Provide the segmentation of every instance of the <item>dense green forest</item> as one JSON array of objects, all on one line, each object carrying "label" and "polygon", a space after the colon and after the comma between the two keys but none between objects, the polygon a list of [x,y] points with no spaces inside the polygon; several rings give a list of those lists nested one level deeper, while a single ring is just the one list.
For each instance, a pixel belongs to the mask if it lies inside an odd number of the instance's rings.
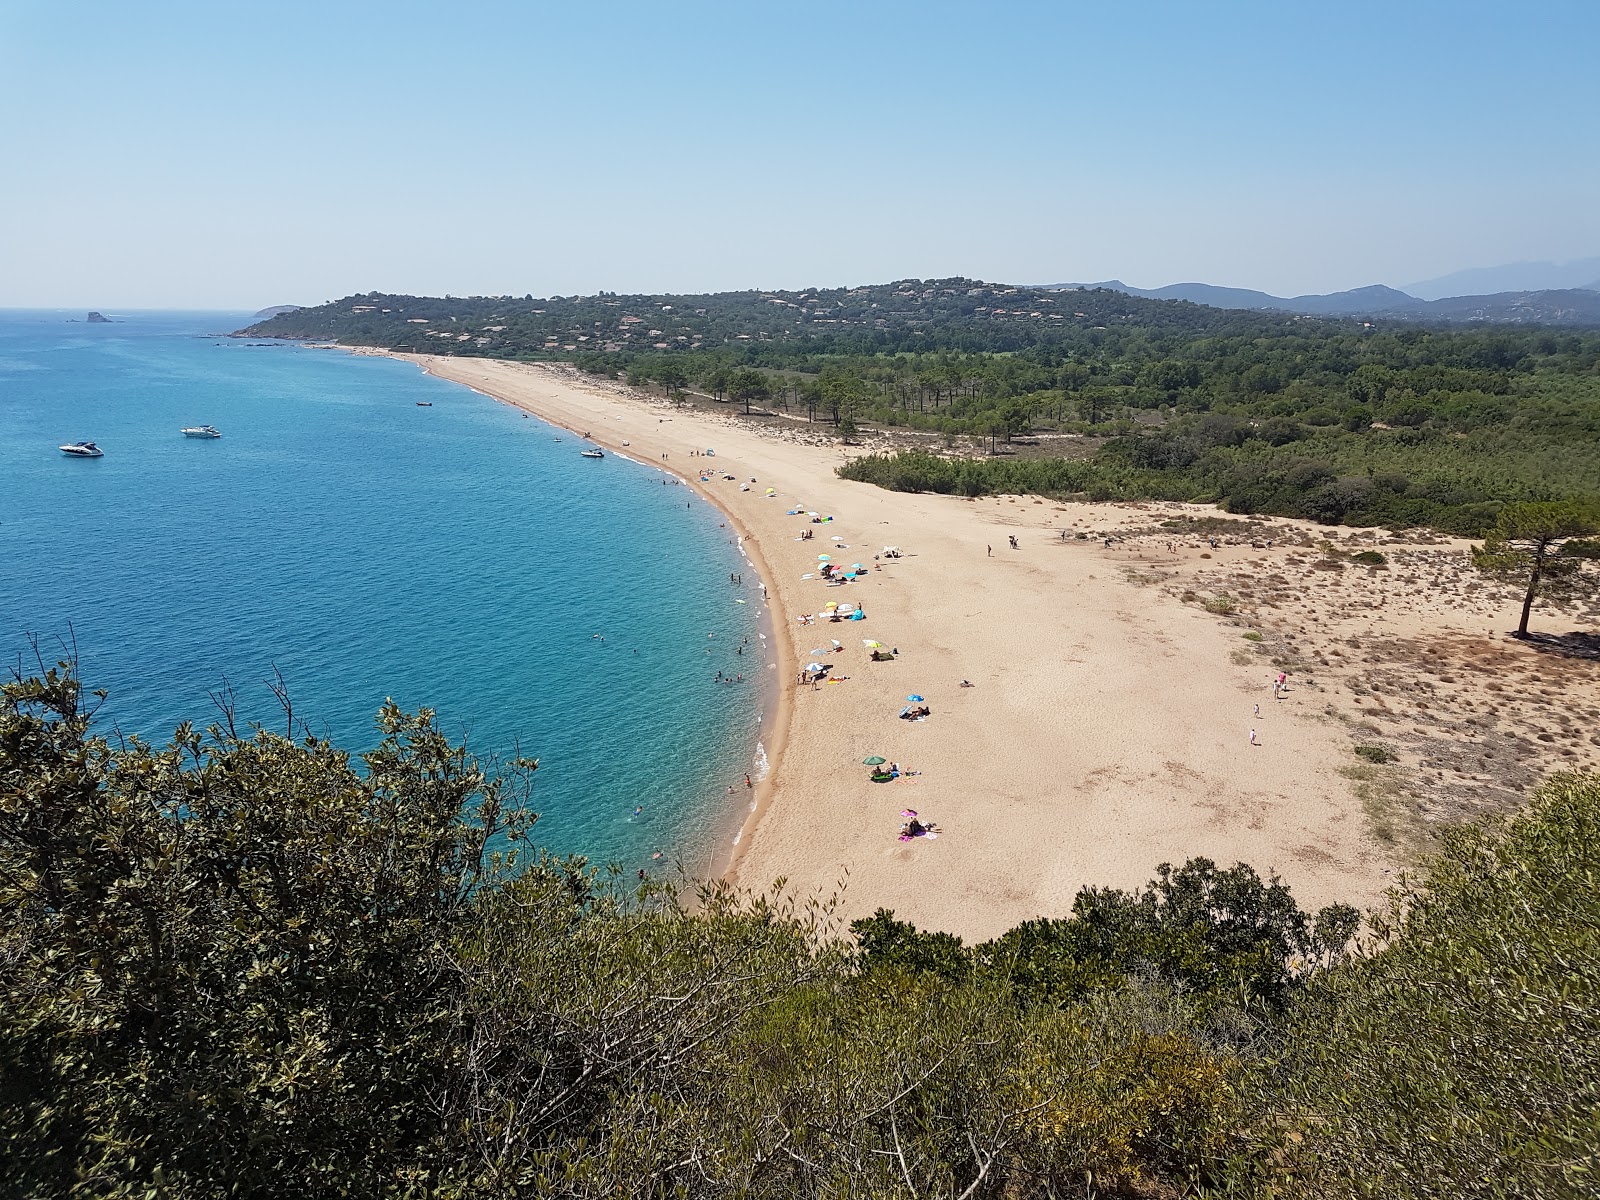
[{"label": "dense green forest", "polygon": [[1505,503],[1528,500],[1588,499],[1600,492],[1600,334],[1548,329],[1450,329],[1214,309],[1103,290],[1055,292],[951,279],[848,289],[679,296],[436,299],[372,294],[276,317],[245,330],[249,336],[322,337],[416,351],[575,362],[585,370],[678,394],[692,388],[754,414],[825,422],[847,437],[868,424],[902,437],[903,446],[850,464],[845,473],[889,487],[962,493],[1034,492],[1067,497],[1214,501],[1233,511],[1304,517],[1330,524],[1428,526],[1463,535],[1481,535]]},{"label": "dense green forest", "polygon": [[1152,884],[1133,892],[1085,887],[1072,907],[977,946],[879,914],[839,930],[826,903],[629,878],[537,853],[527,806],[537,763],[519,760],[494,777],[440,734],[431,713],[380,712],[381,744],[359,761],[302,731],[183,727],[166,748],[98,737],[70,664],[0,689],[0,1147],[6,1194],[33,1197],[957,1197],[1174,1196],[1299,1197],[1585,1196],[1600,1187],[1600,777],[1554,777],[1519,817],[1448,833],[1442,850],[1351,943],[1358,915],[1339,905],[1308,916],[1283,886],[1241,865],[1155,866]]}]

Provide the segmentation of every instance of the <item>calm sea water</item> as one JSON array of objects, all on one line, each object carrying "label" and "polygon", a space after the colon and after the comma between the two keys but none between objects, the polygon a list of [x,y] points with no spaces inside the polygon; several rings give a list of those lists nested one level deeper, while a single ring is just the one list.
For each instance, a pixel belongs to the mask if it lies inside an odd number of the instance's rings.
[{"label": "calm sea water", "polygon": [[[616,457],[582,460],[577,438],[405,363],[285,345],[258,346],[212,336],[247,324],[247,313],[115,313],[116,325],[84,325],[81,313],[0,312],[0,653],[11,664],[37,633],[52,658],[71,628],[86,684],[110,690],[99,724],[164,742],[181,719],[213,720],[208,691],[228,681],[245,716],[282,728],[282,715],[265,683],[278,670],[311,729],[355,750],[374,744],[373,714],[387,695],[409,710],[427,705],[480,756],[539,756],[534,798],[542,844],[634,867],[660,852],[703,870],[709,848],[743,809],[764,697],[758,587],[717,511],[653,468]],[[100,443],[103,459],[70,460],[55,447],[84,438]],[[183,439],[181,425],[213,423],[221,440]],[[743,686],[714,683],[716,671],[747,676]]]}]

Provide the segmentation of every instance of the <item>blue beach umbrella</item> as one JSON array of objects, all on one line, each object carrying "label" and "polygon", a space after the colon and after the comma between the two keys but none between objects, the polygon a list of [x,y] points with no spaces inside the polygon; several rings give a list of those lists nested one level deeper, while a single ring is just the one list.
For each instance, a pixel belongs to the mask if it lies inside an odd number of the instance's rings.
[{"label": "blue beach umbrella", "polygon": [[922,702],[925,698],[918,694],[911,694],[906,697],[907,700],[911,702]]}]

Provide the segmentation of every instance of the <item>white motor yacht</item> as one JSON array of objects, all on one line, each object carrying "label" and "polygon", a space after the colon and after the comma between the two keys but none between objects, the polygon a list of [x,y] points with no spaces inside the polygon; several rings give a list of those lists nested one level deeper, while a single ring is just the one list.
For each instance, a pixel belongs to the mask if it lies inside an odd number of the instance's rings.
[{"label": "white motor yacht", "polygon": [[77,443],[65,444],[58,447],[61,452],[70,456],[87,458],[103,456],[103,451],[92,441],[82,441]]},{"label": "white motor yacht", "polygon": [[580,452],[583,457],[595,459],[599,459],[605,456],[603,450],[597,447],[593,447]]},{"label": "white motor yacht", "polygon": [[211,439],[220,438],[221,434],[214,426],[208,425],[185,427],[180,432],[186,437],[192,438]]}]

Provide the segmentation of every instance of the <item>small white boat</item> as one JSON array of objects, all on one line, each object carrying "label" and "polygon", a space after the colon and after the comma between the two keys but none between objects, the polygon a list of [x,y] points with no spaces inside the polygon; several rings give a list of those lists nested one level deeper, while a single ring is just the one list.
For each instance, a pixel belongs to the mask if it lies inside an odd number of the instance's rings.
[{"label": "small white boat", "polygon": [[603,450],[597,447],[582,450],[580,453],[582,457],[597,459],[601,459],[605,456]]},{"label": "small white boat", "polygon": [[186,437],[193,438],[210,439],[221,438],[221,433],[212,425],[199,425],[201,426],[185,427],[180,432]]},{"label": "small white boat", "polygon": [[82,441],[77,443],[65,444],[58,447],[61,452],[69,456],[89,458],[103,456],[103,451],[92,441]]}]

